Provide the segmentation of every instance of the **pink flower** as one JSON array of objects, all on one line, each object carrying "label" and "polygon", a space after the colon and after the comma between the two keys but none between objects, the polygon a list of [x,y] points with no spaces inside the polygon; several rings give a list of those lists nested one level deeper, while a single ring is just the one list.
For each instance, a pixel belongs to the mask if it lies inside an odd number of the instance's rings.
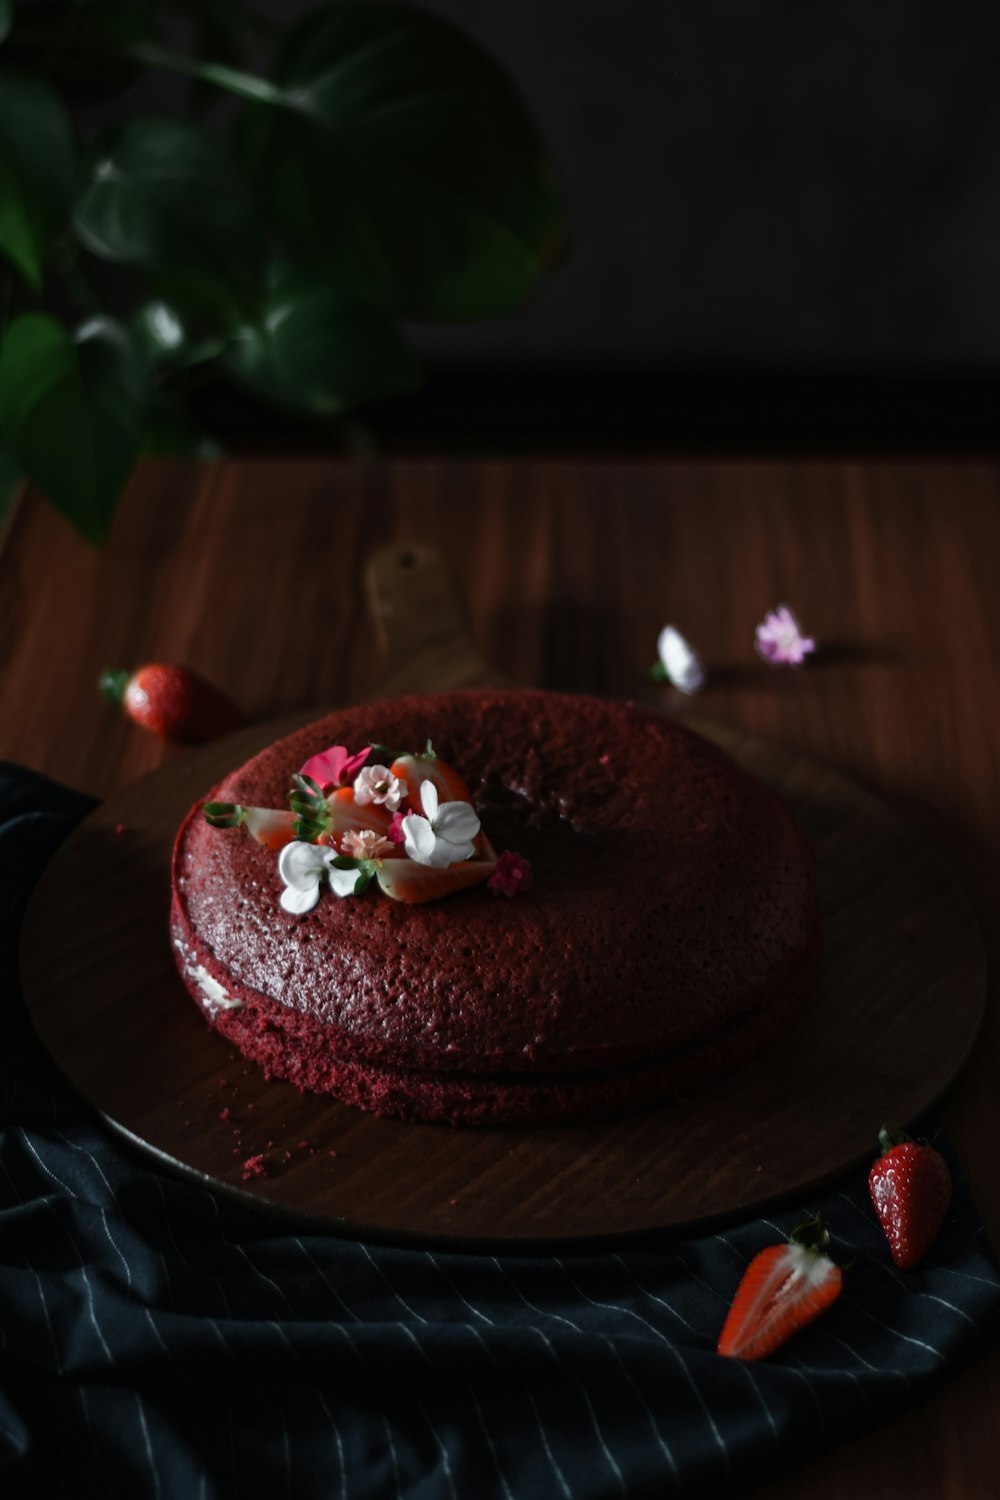
[{"label": "pink flower", "polygon": [[336,745],[309,758],[300,771],[301,775],[310,777],[318,783],[324,793],[354,780],[372,752],[370,747],[351,756],[345,746]]},{"label": "pink flower", "polygon": [[349,857],[365,860],[377,860],[394,851],[394,845],[388,838],[381,836],[373,829],[349,830],[341,837],[341,852]]},{"label": "pink flower", "polygon": [[382,765],[372,765],[363,769],[354,782],[354,798],[359,807],[373,803],[384,805],[387,811],[395,812],[407,794],[407,783],[397,778],[390,769]]},{"label": "pink flower", "polygon": [[401,845],[405,843],[405,833],[402,825],[404,820],[405,814],[398,810],[393,816],[386,834],[387,838],[395,845]]},{"label": "pink flower", "polygon": [[803,635],[798,620],[787,605],[782,605],[768,613],[763,622],[756,628],[755,646],[758,653],[763,659],[773,665],[800,665],[817,649],[815,640]]},{"label": "pink flower", "polygon": [[496,895],[512,897],[528,890],[533,879],[529,861],[518,853],[506,851],[498,855],[496,871],[487,883],[487,887]]}]

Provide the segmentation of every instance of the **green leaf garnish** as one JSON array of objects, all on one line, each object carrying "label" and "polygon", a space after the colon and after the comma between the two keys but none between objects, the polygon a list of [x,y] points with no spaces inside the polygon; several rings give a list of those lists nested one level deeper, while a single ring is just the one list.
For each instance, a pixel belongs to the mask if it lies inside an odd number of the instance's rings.
[{"label": "green leaf garnish", "polygon": [[313,777],[297,773],[292,776],[292,785],[305,797],[309,797],[325,803],[325,799],[319,784]]},{"label": "green leaf garnish", "polygon": [[327,801],[318,783],[311,777],[296,773],[291,778],[290,808],[295,815],[292,829],[296,838],[306,842],[316,842],[331,828],[333,820]]},{"label": "green leaf garnish", "polygon": [[203,815],[208,823],[212,826],[220,828],[231,828],[240,826],[245,818],[245,810],[242,805],[223,802],[211,802],[204,805],[203,810]]}]

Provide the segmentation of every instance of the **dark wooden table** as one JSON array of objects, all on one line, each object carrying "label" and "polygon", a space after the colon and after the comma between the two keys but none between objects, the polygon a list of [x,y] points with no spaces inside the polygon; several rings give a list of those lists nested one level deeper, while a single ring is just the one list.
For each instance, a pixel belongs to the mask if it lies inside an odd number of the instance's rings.
[{"label": "dark wooden table", "polygon": [[[14,512],[0,547],[0,754],[99,795],[185,751],[163,746],[114,716],[93,690],[100,668],[160,658],[186,661],[220,684],[254,718],[352,700],[365,692],[377,669],[378,647],[362,584],[367,557],[387,542],[430,543],[442,549],[462,583],[474,639],[494,666],[525,684],[639,697],[685,712],[684,699],[645,680],[660,626],[672,619],[698,644],[713,674],[696,712],[802,749],[877,789],[936,839],[963,877],[983,923],[994,977],[1000,950],[1000,466],[961,463],[595,462],[341,464],[261,460],[207,467],[179,461],[147,463],[133,480],[106,552],[90,551],[51,509],[29,494]],[[1000,1351],[994,1349],[919,1408],[755,1493],[777,1500],[913,1495],[979,1500],[1000,1493]],[[991,1003],[979,1047],[946,1106],[946,1120],[995,1244],[1000,1244],[1000,1177],[996,1169],[1000,1028]],[[767,607],[789,601],[825,647],[823,658],[802,672],[772,672],[752,652],[753,629]]]}]

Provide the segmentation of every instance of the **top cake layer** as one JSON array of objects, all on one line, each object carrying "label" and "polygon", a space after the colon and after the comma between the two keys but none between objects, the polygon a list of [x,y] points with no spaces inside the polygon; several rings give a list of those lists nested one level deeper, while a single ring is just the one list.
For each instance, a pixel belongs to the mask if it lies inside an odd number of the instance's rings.
[{"label": "top cake layer", "polygon": [[182,830],[175,854],[174,887],[185,924],[208,971],[237,993],[242,986],[324,1023],[334,1052],[398,1067],[512,1074],[579,1072],[616,1067],[670,1053],[778,1000],[787,977],[816,944],[817,922],[809,849],[785,803],[700,736],[631,705],[552,693],[486,691],[408,697],[337,712],[269,747],[227,778],[212,794],[217,799],[279,808],[287,805],[288,778],[312,755],[337,742],[354,751],[372,742],[415,751],[430,737],[439,756],[465,777],[492,845],[525,854],[534,868],[531,893],[510,901],[480,886],[437,903],[407,907],[376,892],[342,899],[328,894],[304,917],[283,912],[276,855],[238,830],[215,830],[194,814]]}]

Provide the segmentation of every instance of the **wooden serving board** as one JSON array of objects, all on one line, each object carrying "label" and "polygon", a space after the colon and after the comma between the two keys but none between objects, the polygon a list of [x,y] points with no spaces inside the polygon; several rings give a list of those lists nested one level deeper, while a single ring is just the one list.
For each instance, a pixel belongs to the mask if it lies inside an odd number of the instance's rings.
[{"label": "wooden serving board", "polygon": [[[27,1002],[39,1035],[60,1067],[113,1128],[162,1163],[261,1208],[342,1233],[372,1238],[510,1249],[592,1244],[654,1232],[692,1230],[789,1198],[808,1208],[811,1194],[845,1170],[872,1158],[880,1124],[909,1122],[949,1087],[970,1051],[985,1007],[985,961],[971,909],[934,849],[874,797],[818,763],[714,725],[695,726],[789,799],[816,844],[824,941],[823,975],[818,995],[769,1052],[748,1070],[648,1111],[596,1125],[545,1129],[457,1128],[382,1120],[264,1076],[209,1029],[177,977],[168,940],[169,858],[174,833],[186,809],[230,768],[314,714],[259,725],[189,754],[111,797],[82,824],[53,858],[33,896],[22,933],[21,970]],[[436,553],[415,549],[380,554],[372,571],[373,604],[387,650],[380,694],[486,685],[497,680],[472,649],[451,579]],[[266,1175],[245,1179],[243,1162],[258,1155]]]}]

